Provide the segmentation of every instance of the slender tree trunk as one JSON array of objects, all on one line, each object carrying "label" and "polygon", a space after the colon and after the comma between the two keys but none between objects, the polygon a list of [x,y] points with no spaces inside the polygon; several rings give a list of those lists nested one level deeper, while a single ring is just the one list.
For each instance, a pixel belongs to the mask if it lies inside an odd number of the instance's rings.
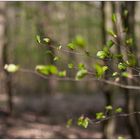
[{"label": "slender tree trunk", "polygon": [[[110,119],[106,121],[103,124],[103,138],[113,138],[115,129],[115,119]],[[102,34],[102,43],[103,47],[105,45],[107,41],[106,28],[106,17],[105,6],[106,2],[101,2],[101,6],[102,20],[102,28],[101,26]],[[106,100],[106,105],[113,105],[113,96],[109,87],[108,85],[108,87],[104,86],[104,92]],[[107,62],[109,61],[104,61],[104,64],[108,66],[109,66],[110,69],[112,69],[112,67],[110,63]],[[108,77],[108,73],[106,73],[105,78],[107,81]],[[108,113],[107,115],[109,115]]]},{"label": "slender tree trunk", "polygon": [[[126,34],[125,39],[130,38],[130,36],[133,40],[133,44],[132,46],[130,45],[126,50],[126,51],[131,53],[135,55],[136,59],[137,62],[137,49],[135,41],[135,18],[134,20],[135,12],[135,2],[124,2],[122,6],[122,14],[125,9],[129,10],[128,11],[128,16],[124,17],[122,16],[124,20],[123,19],[123,24],[124,28],[127,28],[128,30]],[[136,94],[135,94],[131,92],[136,92],[138,91],[128,90],[125,89],[125,92],[127,92],[126,97],[126,109],[128,114],[136,111],[135,108],[136,98]],[[132,138],[139,138],[140,135],[138,129],[139,131],[139,128],[136,115],[132,115],[130,116],[129,116],[127,121],[128,123],[129,129],[130,135],[131,133]],[[126,83],[133,85],[137,84],[135,83],[137,82],[128,79]],[[131,74],[136,74],[134,73],[136,72],[131,69],[129,70]]]},{"label": "slender tree trunk", "polygon": [[13,108],[12,97],[11,82],[11,75],[3,70],[5,64],[8,63],[7,53],[8,49],[7,46],[8,48],[6,37],[7,29],[7,25],[6,10],[7,3],[5,2],[0,2],[0,78],[1,80],[0,81],[4,84],[0,84],[1,86],[0,88],[4,88],[5,93],[6,92],[8,99],[7,104],[8,102],[8,110],[11,115]]}]

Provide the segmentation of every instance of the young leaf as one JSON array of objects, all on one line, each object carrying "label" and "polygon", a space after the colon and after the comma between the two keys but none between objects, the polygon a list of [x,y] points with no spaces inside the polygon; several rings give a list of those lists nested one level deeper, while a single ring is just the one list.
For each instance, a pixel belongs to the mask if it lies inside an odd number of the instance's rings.
[{"label": "young leaf", "polygon": [[74,40],[74,43],[75,45],[80,47],[83,48],[84,48],[86,43],[83,37],[79,35],[78,34]]},{"label": "young leaf", "polygon": [[39,35],[38,36],[37,34],[36,39],[39,44],[41,43],[41,39]]},{"label": "young leaf", "polygon": [[111,75],[114,77],[118,75],[118,72],[115,72]]},{"label": "young leaf", "polygon": [[45,75],[56,74],[58,73],[57,67],[53,65],[37,65],[35,69],[40,73]]},{"label": "young leaf", "polygon": [[75,66],[71,63],[69,63],[68,66],[69,69],[71,69]]},{"label": "young leaf", "polygon": [[105,117],[104,113],[102,112],[98,112],[100,113],[96,113],[96,119],[104,119]]},{"label": "young leaf", "polygon": [[83,63],[79,63],[78,65],[78,69],[81,69],[79,70],[84,69],[85,69],[85,65]]},{"label": "young leaf", "polygon": [[87,75],[88,71],[86,69],[83,69],[79,70],[76,74],[76,80],[79,80],[83,78]]},{"label": "young leaf", "polygon": [[50,41],[50,40],[51,39],[47,38],[42,39],[47,43],[51,42]]},{"label": "young leaf", "polygon": [[114,32],[113,30],[109,29],[108,32],[110,35],[116,38],[117,36]]},{"label": "young leaf", "polygon": [[108,55],[107,54],[105,51],[98,51],[97,53],[97,57],[101,59],[105,59]]},{"label": "young leaf", "polygon": [[106,44],[108,48],[111,48],[114,44],[115,43],[111,40],[109,40],[109,42],[108,40]]},{"label": "young leaf", "polygon": [[112,17],[112,21],[115,23],[117,20],[116,14],[113,13]]},{"label": "young leaf", "polygon": [[58,74],[59,77],[65,77],[66,75],[66,70],[62,71],[59,71]]},{"label": "young leaf", "polygon": [[53,60],[56,61],[60,60],[60,57],[56,56],[55,56]]},{"label": "young leaf", "polygon": [[118,65],[118,69],[122,70],[126,70],[127,66],[125,63],[120,62]]},{"label": "young leaf", "polygon": [[95,69],[97,78],[101,77],[105,72],[108,68],[107,66],[102,66],[97,63],[96,63],[94,67]]},{"label": "young leaf", "polygon": [[122,108],[119,107],[115,109],[116,114],[117,113],[121,113],[122,112]]},{"label": "young leaf", "polygon": [[19,66],[14,64],[5,64],[4,68],[7,72],[12,73],[14,73],[18,71],[19,70]]},{"label": "young leaf", "polygon": [[67,46],[68,48],[72,50],[76,49],[76,47],[74,43],[69,43]]},{"label": "young leaf", "polygon": [[104,108],[107,110],[112,110],[114,108],[110,105],[109,105]]}]

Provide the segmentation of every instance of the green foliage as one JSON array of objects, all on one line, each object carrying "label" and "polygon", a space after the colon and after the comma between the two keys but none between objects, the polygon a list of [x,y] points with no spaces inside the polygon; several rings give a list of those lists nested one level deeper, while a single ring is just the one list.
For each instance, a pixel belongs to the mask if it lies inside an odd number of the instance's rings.
[{"label": "green foliage", "polygon": [[123,72],[122,71],[121,76],[124,77],[128,78],[129,77],[129,73],[127,72]]},{"label": "green foliage", "polygon": [[128,66],[132,67],[136,65],[136,59],[135,55],[131,53],[132,54],[128,54],[128,60],[126,62]]},{"label": "green foliage", "polygon": [[66,127],[69,128],[72,124],[73,120],[71,119],[70,118],[67,122],[67,123]]},{"label": "green foliage", "polygon": [[86,44],[86,42],[84,38],[82,36],[78,35],[77,35],[74,40],[74,44],[79,47],[84,48]]},{"label": "green foliage", "polygon": [[115,72],[111,75],[114,77],[118,75],[118,72]]},{"label": "green foliage", "polygon": [[120,107],[119,107],[115,109],[116,114],[117,113],[121,113],[122,112],[122,108]]},{"label": "green foliage", "polygon": [[76,74],[76,80],[79,80],[85,77],[88,73],[89,72],[85,69],[80,69]]},{"label": "green foliage", "polygon": [[133,45],[133,40],[134,39],[130,38],[126,40],[126,44],[129,45]]},{"label": "green foliage", "polygon": [[109,105],[104,108],[107,110],[112,110],[114,108],[110,105]]},{"label": "green foliage", "polygon": [[39,44],[41,43],[41,39],[39,35],[38,36],[37,34],[36,39]]},{"label": "green foliage", "polygon": [[113,13],[112,16],[112,21],[115,23],[117,20],[116,14]]},{"label": "green foliage", "polygon": [[105,59],[108,55],[105,51],[98,51],[97,53],[97,57],[101,59]]},{"label": "green foliage", "polygon": [[62,71],[59,71],[58,74],[59,77],[65,77],[66,75],[66,70]]},{"label": "green foliage", "polygon": [[71,70],[74,66],[74,64],[70,63],[68,65],[69,70],[70,68]]},{"label": "green foliage", "polygon": [[5,64],[4,68],[7,72],[12,73],[14,73],[18,71],[19,70],[19,66],[14,64]]},{"label": "green foliage", "polygon": [[77,124],[80,126],[85,127],[83,128],[87,128],[89,124],[89,118],[86,117],[85,119],[84,116],[81,116],[78,120]]},{"label": "green foliage", "polygon": [[126,138],[123,138],[125,137],[119,136],[118,139],[122,139],[122,140]]},{"label": "green foliage", "polygon": [[37,65],[35,69],[38,71],[36,72],[38,72],[45,75],[57,74],[58,72],[58,70],[56,66],[52,65]]},{"label": "green foliage", "polygon": [[74,50],[76,49],[76,47],[74,43],[69,43],[67,46],[69,49]]},{"label": "green foliage", "polygon": [[79,63],[78,66],[79,71],[80,70],[85,69],[85,65],[83,63]]},{"label": "green foliage", "polygon": [[109,35],[113,36],[115,39],[117,36],[112,29],[110,29],[107,31]]},{"label": "green foliage", "polygon": [[118,69],[121,70],[126,70],[127,69],[127,65],[124,63],[120,62],[118,65]]},{"label": "green foliage", "polygon": [[95,69],[97,78],[102,77],[106,70],[108,70],[108,66],[102,66],[97,63],[96,63],[94,67]]},{"label": "green foliage", "polygon": [[56,61],[60,60],[60,57],[59,56],[55,56],[53,60]]},{"label": "green foliage", "polygon": [[100,113],[96,113],[96,119],[104,119],[106,117],[103,112],[98,112]]},{"label": "green foliage", "polygon": [[108,48],[110,48],[115,44],[112,40],[109,40],[109,42],[108,40],[106,44]]},{"label": "green foliage", "polygon": [[51,39],[47,38],[42,39],[47,43],[51,42],[50,41],[50,40]]}]

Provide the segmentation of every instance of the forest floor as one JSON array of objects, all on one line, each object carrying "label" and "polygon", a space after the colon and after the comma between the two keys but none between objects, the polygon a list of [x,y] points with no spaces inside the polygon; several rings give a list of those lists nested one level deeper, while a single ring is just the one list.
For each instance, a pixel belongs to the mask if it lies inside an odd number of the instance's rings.
[{"label": "forest floor", "polygon": [[[0,113],[0,138],[35,138],[57,138],[55,139],[62,138],[75,138],[73,139],[79,138],[83,139],[84,138],[94,138],[99,139],[97,138],[102,138],[102,134],[101,127],[102,129],[102,124],[95,125],[91,125],[86,129],[73,125],[69,128],[66,127],[66,121],[68,118],[79,117],[83,112],[83,114],[92,115],[92,113],[99,112],[97,111],[103,110],[104,102],[103,100],[97,100],[96,94],[95,96],[94,94],[94,98],[90,96],[77,96],[73,95],[75,96],[60,96],[50,97],[44,98],[44,96],[41,98],[33,96],[25,98],[23,98],[15,96],[14,101],[13,99],[14,104],[14,108],[15,112],[12,116],[8,117],[2,117]],[[114,138],[118,138],[120,135],[125,137],[126,139],[126,135],[128,138],[128,134],[124,128],[125,124],[124,118],[123,120],[119,120],[116,124],[120,127],[119,128],[114,136]],[[0,98],[1,107],[3,108],[6,104],[6,97],[1,95]],[[46,112],[46,114],[42,113]],[[119,102],[121,101],[120,99]]]},{"label": "forest floor", "polygon": [[19,118],[15,117],[11,117],[0,119],[0,138],[9,138],[7,139],[14,138],[62,138],[60,139],[65,138],[101,138],[102,135],[101,132],[91,130],[87,129],[83,129],[75,127],[66,128],[66,125],[59,125],[61,124],[54,125],[53,123],[53,125],[46,122],[46,118],[41,116],[38,116],[36,119],[36,115],[30,113],[25,115],[25,114],[21,117]]}]

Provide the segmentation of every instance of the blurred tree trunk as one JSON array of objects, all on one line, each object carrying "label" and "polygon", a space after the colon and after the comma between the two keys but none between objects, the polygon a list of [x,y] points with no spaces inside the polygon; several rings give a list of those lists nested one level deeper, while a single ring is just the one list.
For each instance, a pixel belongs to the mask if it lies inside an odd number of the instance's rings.
[{"label": "blurred tree trunk", "polygon": [[[113,138],[115,129],[115,119],[113,118],[114,119],[110,119],[104,122],[103,125],[103,138]],[[106,19],[107,21],[105,7],[106,6],[106,2],[101,2],[101,6],[102,22],[101,28],[102,34],[102,43],[103,47],[105,45],[107,41],[106,28]],[[105,85],[103,89],[104,89],[104,92],[106,100],[106,105],[113,105],[113,96],[112,94],[114,93],[111,93],[111,89],[110,87]],[[112,69],[112,65],[109,61],[109,64],[107,59],[107,62],[105,59],[104,61],[104,65],[106,65],[111,69]],[[106,71],[105,79],[108,80],[108,74]],[[109,114],[110,113],[106,114],[109,115]]]},{"label": "blurred tree trunk", "polygon": [[7,7],[7,3],[5,2],[0,2],[0,78],[2,83],[0,84],[1,86],[0,92],[2,88],[3,88],[8,97],[8,102],[7,100],[8,106],[8,110],[11,115],[13,108],[12,97],[11,82],[11,75],[7,72],[3,70],[4,66],[4,65],[8,63],[8,59],[7,54],[8,50],[7,46],[8,47],[6,35],[7,31],[7,18],[6,14],[7,10],[6,11]]},{"label": "blurred tree trunk", "polygon": [[[38,19],[37,23],[38,31],[38,32],[42,39],[44,36],[44,38],[46,37],[50,38],[50,41],[48,45],[50,47],[46,48],[53,53],[51,54],[55,54],[55,50],[52,47],[58,43],[56,42],[49,36],[47,28],[48,30],[49,26],[50,23],[49,22],[51,21],[48,8],[49,2],[41,2],[40,6],[39,7],[40,14],[38,15],[43,18]],[[49,77],[51,78],[47,80],[47,89],[50,95],[55,94],[56,90],[56,84],[57,86],[56,80],[53,79],[53,75]],[[54,59],[53,61],[54,56],[50,55],[48,55],[47,58],[47,63],[50,64],[55,65]],[[47,15],[47,20],[46,17],[46,13]]]},{"label": "blurred tree trunk", "polygon": [[[67,8],[67,18],[68,24],[67,22],[68,28],[68,42],[70,43],[74,38],[76,34],[75,31],[76,33],[75,28],[75,21],[76,23],[75,18],[75,13],[74,6],[76,2],[71,3],[73,2],[67,2],[67,6],[66,4]],[[76,62],[76,58],[75,54],[70,53],[68,57],[69,57],[68,60],[69,64],[70,63]],[[72,81],[71,85],[72,83],[72,89],[74,89],[74,91],[77,87],[75,82],[74,84]],[[70,78],[73,74],[73,73],[70,69],[69,74]]]},{"label": "blurred tree trunk", "polygon": [[[126,51],[135,55],[137,63],[136,65],[137,67],[138,61],[137,47],[135,41],[136,43],[135,34],[135,3],[137,2],[124,2],[122,5],[122,13],[123,25],[125,29],[127,28],[128,30],[125,37],[125,40],[129,38],[132,38],[133,40],[133,44],[128,47],[127,47]],[[126,90],[124,91],[128,93],[124,94],[126,95],[126,107],[127,113],[131,113],[137,111],[135,110],[136,104],[136,100],[137,94],[133,92],[137,92],[139,91],[130,90]],[[140,134],[139,135],[139,130],[138,121],[137,123],[138,117],[137,119],[136,115],[132,115],[128,117],[128,122],[129,130],[130,134],[131,132],[132,138],[139,138]],[[138,81],[135,78],[134,80],[136,81],[129,80],[128,78],[127,83],[133,85],[137,84]],[[123,14],[124,10],[128,10],[128,15],[124,17]],[[133,69],[131,69],[129,70],[132,75],[136,73],[135,72]],[[128,58],[128,55],[127,56]]]}]

